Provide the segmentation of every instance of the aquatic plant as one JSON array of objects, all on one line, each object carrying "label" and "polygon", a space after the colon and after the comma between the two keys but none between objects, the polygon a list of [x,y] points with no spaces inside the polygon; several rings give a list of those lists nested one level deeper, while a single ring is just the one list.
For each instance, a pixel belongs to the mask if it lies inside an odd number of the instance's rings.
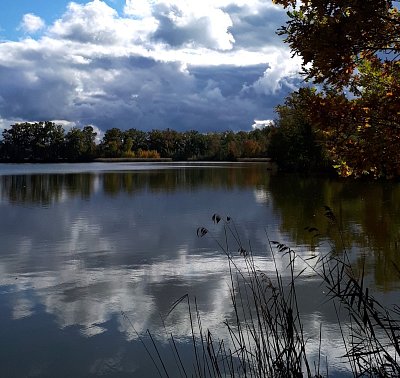
[{"label": "aquatic plant", "polygon": [[[224,340],[215,338],[211,330],[203,327],[196,298],[192,299],[186,294],[173,303],[166,317],[173,313],[177,306],[186,305],[190,323],[193,358],[193,366],[181,356],[179,345],[171,333],[169,341],[171,350],[176,363],[172,373],[165,363],[150,332],[148,332],[155,353],[148,351],[160,377],[174,377],[178,374],[183,377],[282,377],[288,378],[307,377],[320,378],[329,376],[329,360],[322,361],[321,330],[319,337],[319,352],[316,360],[311,360],[307,350],[307,340],[299,307],[297,289],[299,280],[306,270],[318,277],[337,316],[337,324],[341,332],[343,346],[346,352],[342,359],[347,360],[350,373],[355,377],[400,377],[400,308],[396,305],[391,309],[385,307],[371,295],[364,279],[364,270],[358,273],[352,268],[345,245],[340,255],[329,251],[308,258],[304,258],[287,245],[267,239],[267,243],[275,269],[274,275],[270,276],[258,268],[251,248],[244,245],[234,222],[231,218],[213,214],[213,223],[222,225],[224,238],[223,243],[206,227],[197,228],[197,237],[211,236],[226,256],[229,272],[232,309],[233,316],[224,322],[230,338]],[[277,256],[286,258],[288,275],[284,280],[277,264]],[[335,215],[329,207],[325,207],[325,215],[329,222],[339,227]],[[305,228],[315,238],[319,237],[318,229],[314,227]],[[229,247],[232,239],[235,247]]]}]

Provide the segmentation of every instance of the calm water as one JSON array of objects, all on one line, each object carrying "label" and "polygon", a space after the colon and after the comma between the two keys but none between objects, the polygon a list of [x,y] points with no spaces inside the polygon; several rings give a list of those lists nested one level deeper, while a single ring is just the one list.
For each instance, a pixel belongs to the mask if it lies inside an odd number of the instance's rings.
[{"label": "calm water", "polygon": [[[400,185],[392,183],[359,183],[271,174],[263,164],[198,164],[93,164],[26,165],[0,165],[0,377],[154,377],[158,375],[137,335],[142,335],[147,342],[146,330],[150,329],[162,353],[169,354],[165,334],[171,332],[176,336],[185,360],[190,361],[191,355],[187,309],[182,303],[162,322],[175,300],[186,294],[197,298],[203,326],[212,329],[221,337],[228,336],[222,321],[232,316],[227,260],[214,239],[224,241],[223,228],[212,224],[211,216],[215,213],[232,217],[243,242],[251,245],[258,266],[266,272],[274,272],[266,237],[288,243],[305,257],[320,253],[324,247],[315,245],[305,227],[316,225],[325,236],[325,245],[332,244],[340,254],[341,244],[339,236],[324,216],[323,206],[328,205],[334,210],[345,232],[345,240],[355,267],[365,264],[369,286],[388,303],[398,303],[400,282],[392,262],[400,266]],[[344,366],[338,358],[345,351],[339,347],[340,334],[332,309],[325,305],[324,289],[312,275],[306,274],[299,290],[311,355],[318,353],[319,325],[323,323],[323,355],[328,355],[332,376],[346,376]],[[212,236],[197,238],[196,231],[200,225],[210,229]],[[279,269],[285,276],[285,261],[278,260]]]}]

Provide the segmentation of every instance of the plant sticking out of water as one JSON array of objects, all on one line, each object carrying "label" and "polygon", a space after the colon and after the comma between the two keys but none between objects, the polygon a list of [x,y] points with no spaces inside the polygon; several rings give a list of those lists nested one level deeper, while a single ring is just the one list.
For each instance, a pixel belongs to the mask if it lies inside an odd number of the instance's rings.
[{"label": "plant sticking out of water", "polygon": [[[198,228],[197,237],[211,236],[226,256],[229,270],[232,317],[224,322],[229,338],[224,340],[215,338],[211,330],[203,328],[196,298],[192,301],[186,294],[173,303],[167,317],[178,307],[186,304],[191,328],[191,339],[194,363],[191,367],[182,357],[174,336],[170,335],[170,346],[176,362],[173,373],[167,369],[150,334],[152,345],[156,351],[157,360],[152,356],[160,377],[217,377],[254,377],[295,378],[299,377],[320,378],[329,376],[327,360],[322,372],[321,349],[321,330],[319,337],[319,352],[316,361],[311,361],[306,348],[307,341],[299,308],[297,289],[299,281],[306,270],[310,270],[320,278],[336,313],[345,352],[344,356],[354,377],[400,377],[400,307],[386,308],[371,296],[365,284],[364,271],[357,275],[351,266],[348,253],[345,248],[340,257],[331,251],[308,258],[304,258],[287,245],[267,239],[274,266],[274,274],[270,276],[258,268],[251,247],[244,247],[234,221],[214,213],[212,220],[223,227],[223,243],[205,227]],[[288,279],[283,277],[277,265],[277,257],[287,259]],[[329,221],[339,227],[334,214],[329,207],[325,207],[325,214]],[[313,227],[306,227],[310,233],[317,238],[318,230]],[[231,239],[235,245],[234,249],[229,248]],[[299,271],[298,265],[305,267]]]},{"label": "plant sticking out of water", "polygon": [[[400,377],[400,308],[397,304],[390,308],[384,306],[370,294],[365,282],[365,273],[364,266],[359,274],[354,271],[351,265],[348,252],[344,246],[343,254],[339,257],[332,253],[328,253],[315,259],[313,269],[322,279],[327,289],[327,294],[332,301],[342,334],[342,338],[346,353],[344,357],[348,359],[353,375],[357,377],[363,376],[374,377]],[[337,220],[333,212],[329,207],[325,206],[325,214],[329,221],[339,227]],[[339,317],[340,312],[345,312],[347,316],[345,324]],[[339,229],[340,234],[343,235],[342,231]]]}]

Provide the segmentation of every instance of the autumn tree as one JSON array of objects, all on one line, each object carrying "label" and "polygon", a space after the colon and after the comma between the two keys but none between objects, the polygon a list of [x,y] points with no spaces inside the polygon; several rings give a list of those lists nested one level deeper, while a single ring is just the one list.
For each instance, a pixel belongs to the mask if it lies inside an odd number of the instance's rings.
[{"label": "autumn tree", "polygon": [[377,56],[383,65],[393,60],[393,53],[397,54],[400,50],[400,15],[392,0],[353,0],[349,1],[337,0],[272,0],[276,3],[283,5],[288,11],[289,21],[279,30],[279,34],[284,35],[293,53],[302,57],[304,70],[308,77],[319,83],[327,83],[340,86],[348,84],[355,72],[361,60]]},{"label": "autumn tree", "polygon": [[400,136],[399,68],[400,38],[400,15],[393,1],[385,0],[273,0],[288,9],[289,20],[279,31],[291,48],[294,55],[299,55],[303,61],[303,70],[308,80],[320,85],[320,91],[311,96],[307,105],[313,127],[320,132],[340,174],[358,176],[367,175],[375,177],[391,177],[400,175],[400,163],[396,149]]},{"label": "autumn tree", "polygon": [[390,74],[382,71],[380,65],[375,66],[373,61],[365,61],[359,68],[360,96],[351,98],[335,91],[328,91],[314,95],[310,100],[307,107],[316,129],[318,129],[333,160],[337,169],[342,176],[352,176],[359,177],[367,175],[376,178],[391,178],[400,176],[400,155],[398,147],[400,143],[400,124],[398,99],[400,95],[400,67],[391,70]]}]

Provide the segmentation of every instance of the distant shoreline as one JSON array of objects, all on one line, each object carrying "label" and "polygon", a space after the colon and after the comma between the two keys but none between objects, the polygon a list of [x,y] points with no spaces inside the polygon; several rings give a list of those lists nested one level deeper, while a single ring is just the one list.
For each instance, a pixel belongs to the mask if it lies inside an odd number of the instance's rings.
[{"label": "distant shoreline", "polygon": [[241,163],[267,163],[274,164],[274,161],[270,158],[241,158],[234,160],[194,160],[190,159],[186,160],[175,160],[171,158],[95,158],[97,159],[83,160],[69,160],[65,159],[55,160],[33,160],[29,159],[23,160],[6,160],[4,159],[0,160],[0,164],[57,164],[72,163],[70,164],[79,163],[173,163]]},{"label": "distant shoreline", "polygon": [[118,162],[171,162],[174,160],[171,158],[97,158],[91,161],[94,162],[109,162],[113,163]]},{"label": "distant shoreline", "polygon": [[272,158],[239,158],[235,160],[238,162],[262,162],[271,163],[273,162]]},{"label": "distant shoreline", "polygon": [[[197,160],[174,160],[171,158],[97,158],[92,161],[97,162],[173,162],[171,161],[180,162],[207,162],[209,161]],[[223,161],[215,160],[215,162],[260,162],[271,163],[273,162],[271,158],[240,158],[230,161]]]}]

